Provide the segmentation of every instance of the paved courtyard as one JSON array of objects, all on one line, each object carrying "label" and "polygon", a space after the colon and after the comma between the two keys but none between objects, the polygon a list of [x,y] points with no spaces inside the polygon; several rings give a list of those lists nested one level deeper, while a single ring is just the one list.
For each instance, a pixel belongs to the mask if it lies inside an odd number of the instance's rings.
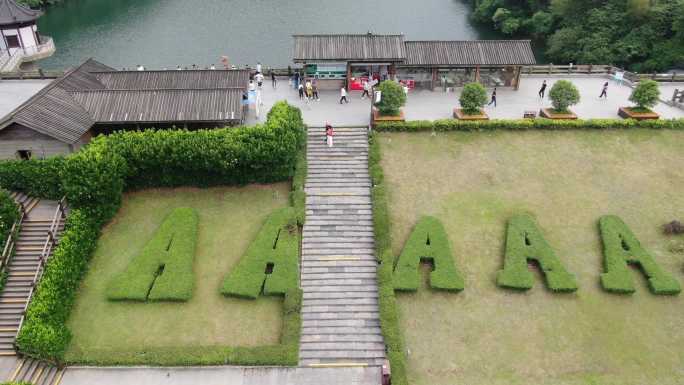
[{"label": "paved courtyard", "polygon": [[47,85],[53,80],[47,79],[45,80],[0,80],[0,119],[9,113]]},{"label": "paved courtyard", "polygon": [[[617,112],[619,107],[632,105],[628,100],[632,89],[626,83],[620,84],[601,76],[551,76],[530,75],[522,77],[520,90],[515,91],[511,88],[501,88],[497,90],[498,105],[484,108],[491,118],[522,118],[524,111],[531,110],[538,112],[540,108],[552,106],[548,97],[548,91],[557,80],[564,79],[570,80],[580,89],[581,103],[570,108],[581,118],[618,118]],[[275,91],[268,82],[265,83],[262,96],[263,102],[262,111],[268,111],[275,101],[284,99],[302,109],[305,122],[311,126],[322,126],[327,121],[336,126],[345,126],[368,125],[370,117],[370,100],[361,100],[359,91],[350,92],[349,96],[350,104],[339,105],[339,91],[321,91],[321,101],[306,102],[299,99],[297,92],[288,83],[285,79],[281,79]],[[431,91],[409,91],[407,103],[404,109],[406,120],[429,120],[451,118],[452,109],[458,106],[458,97],[461,91],[457,88],[455,92]],[[660,103],[653,109],[664,118],[684,118],[684,110],[669,106],[664,103]],[[661,99],[669,100],[675,88],[684,89],[684,83],[662,83],[661,88]],[[547,97],[543,100],[538,97],[538,91],[543,80],[548,80]],[[604,81],[610,81],[607,99],[598,99]],[[248,123],[255,123],[254,108],[249,113]],[[262,113],[258,121],[265,121],[265,113]],[[487,92],[491,94],[492,88]]]}]

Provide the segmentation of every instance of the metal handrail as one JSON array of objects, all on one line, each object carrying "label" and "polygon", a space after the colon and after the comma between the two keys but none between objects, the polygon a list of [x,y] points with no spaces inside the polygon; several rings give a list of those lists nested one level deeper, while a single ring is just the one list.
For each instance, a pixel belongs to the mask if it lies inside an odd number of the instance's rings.
[{"label": "metal handrail", "polygon": [[10,256],[13,251],[15,246],[17,233],[20,228],[26,213],[23,203],[17,201],[17,205],[19,206],[20,215],[18,220],[14,222],[12,227],[10,231],[1,255],[0,256],[0,272],[4,271],[7,266]]},{"label": "metal handrail", "polygon": [[24,321],[27,309],[38,282],[42,276],[45,264],[50,256],[52,249],[56,244],[56,240],[54,234],[66,216],[65,210],[66,204],[65,197],[60,200],[53,216],[51,225],[46,235],[46,239],[44,245],[40,258],[39,265],[32,280],[29,293],[20,320],[14,339],[14,343],[16,348],[16,341]]}]

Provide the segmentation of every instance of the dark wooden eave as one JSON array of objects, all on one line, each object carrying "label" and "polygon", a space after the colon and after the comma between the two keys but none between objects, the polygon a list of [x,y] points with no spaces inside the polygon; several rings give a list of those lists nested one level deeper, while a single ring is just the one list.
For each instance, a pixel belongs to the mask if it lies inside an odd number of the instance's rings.
[{"label": "dark wooden eave", "polygon": [[42,11],[30,9],[30,8],[19,4],[13,0],[0,0],[0,26],[20,25],[33,22],[42,15]]},{"label": "dark wooden eave", "polygon": [[537,63],[529,40],[474,40],[472,41],[406,41],[406,61],[400,64],[404,66],[429,67],[458,67],[524,65],[533,65]]}]

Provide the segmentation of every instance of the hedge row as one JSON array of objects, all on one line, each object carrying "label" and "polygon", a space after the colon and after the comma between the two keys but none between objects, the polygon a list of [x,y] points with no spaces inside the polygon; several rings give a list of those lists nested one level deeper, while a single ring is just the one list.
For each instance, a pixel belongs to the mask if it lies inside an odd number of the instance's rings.
[{"label": "hedge row", "polygon": [[10,234],[13,225],[19,218],[20,214],[18,206],[8,192],[5,190],[0,189],[0,253],[1,253]]},{"label": "hedge row", "polygon": [[298,156],[294,175],[292,181],[292,189],[290,193],[290,205],[294,208],[297,222],[300,226],[304,225],[306,213],[305,205],[306,203],[306,194],[304,190],[307,171],[306,148],[304,144]]},{"label": "hedge row", "polygon": [[141,253],[132,260],[124,271],[114,278],[107,289],[107,296],[110,300],[163,301],[188,301],[192,296],[194,282],[193,265],[197,241],[199,217],[195,209],[189,208],[175,208],[165,219],[150,241],[146,244]]},{"label": "hedge row", "polygon": [[[275,211],[269,216],[256,237],[238,263],[231,271],[226,278],[221,291],[224,295],[243,298],[256,299],[263,291],[263,295],[283,295],[288,291],[299,286],[299,230],[297,226],[295,212],[292,206]],[[269,264],[272,271],[267,272]]]},{"label": "hedge row", "polygon": [[17,344],[20,351],[25,354],[52,361],[56,361],[63,356],[71,337],[71,333],[66,325],[82,277],[87,269],[89,259],[96,246],[99,233],[99,225],[80,209],[73,208],[70,212],[59,244],[46,266],[42,279],[27,311],[25,320],[17,339]]},{"label": "hedge row", "polygon": [[578,290],[575,276],[567,271],[543,236],[532,217],[523,214],[514,216],[508,221],[504,262],[504,268],[497,273],[497,282],[499,286],[521,290],[528,290],[534,286],[534,276],[528,269],[528,261],[532,260],[538,262],[546,281],[547,287],[554,292],[572,292]]},{"label": "hedge row", "polygon": [[542,118],[535,119],[505,119],[482,121],[467,121],[455,119],[444,119],[431,121],[423,120],[400,122],[386,122],[378,123],[376,130],[394,132],[447,131],[472,131],[505,130],[519,131],[526,130],[565,130],[594,129],[623,129],[638,128],[661,129],[684,129],[684,119],[666,119],[637,121],[632,119],[599,119],[577,120],[554,120]]},{"label": "hedge row", "polygon": [[[63,159],[59,158],[44,161],[0,162],[0,182],[4,187],[25,191],[37,197],[58,198],[65,194],[72,209],[61,241],[47,265],[43,276],[27,312],[17,343],[20,351],[24,354],[45,360],[60,361],[71,337],[66,324],[80,282],[96,244],[100,229],[118,210],[124,189],[180,185],[205,186],[219,184],[284,181],[293,175],[300,146],[304,139],[304,126],[299,110],[282,101],[274,105],[264,125],[215,130],[126,132],[94,139],[86,148]],[[275,355],[284,361],[282,348],[274,353],[263,352],[264,362]],[[255,355],[259,356],[259,349],[255,348]]]},{"label": "hedge row", "polygon": [[[299,344],[301,329],[301,314],[302,292],[298,287],[286,292],[283,307],[284,316],[279,344],[275,345],[248,347],[203,346],[155,347],[147,347],[143,350],[125,351],[104,348],[95,350],[89,349],[87,356],[72,356],[67,364],[72,365],[94,365],[101,366],[124,365],[179,366],[202,365],[267,365],[294,366],[298,364]],[[244,326],[249,329],[249,324]]]},{"label": "hedge row", "polygon": [[0,168],[0,186],[7,190],[14,191],[20,191],[34,197],[57,200],[61,199],[64,195],[60,178],[60,172],[64,163],[64,157],[56,157],[43,160],[12,160],[2,161],[2,165]]},{"label": "hedge row", "polygon": [[638,265],[643,274],[648,278],[649,287],[652,294],[669,295],[681,293],[681,287],[678,281],[660,267],[654,259],[641,245],[639,241],[626,224],[617,216],[610,215],[601,217],[599,221],[599,226],[603,247],[605,273],[601,273],[601,284],[605,290],[617,293],[633,293],[635,288],[628,264]]},{"label": "hedge row", "polygon": [[421,218],[414,228],[407,241],[397,262],[393,277],[395,290],[410,291],[417,291],[420,281],[419,264],[424,261],[432,263],[433,270],[430,274],[430,287],[437,290],[454,291],[460,291],[464,289],[464,279],[454,264],[453,255],[446,232],[441,222],[434,217],[426,216]]},{"label": "hedge row", "polygon": [[373,187],[372,196],[373,221],[375,238],[376,254],[378,261],[378,280],[380,323],[387,350],[387,356],[390,362],[392,374],[392,385],[408,385],[406,362],[403,337],[399,324],[398,312],[393,281],[394,259],[391,249],[391,238],[387,194],[380,162],[381,158],[380,147],[375,134],[370,134],[369,165]]}]

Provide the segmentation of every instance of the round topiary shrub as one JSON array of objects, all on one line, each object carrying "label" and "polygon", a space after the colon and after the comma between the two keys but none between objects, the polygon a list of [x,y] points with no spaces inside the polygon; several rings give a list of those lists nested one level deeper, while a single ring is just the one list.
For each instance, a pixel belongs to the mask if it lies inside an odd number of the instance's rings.
[{"label": "round topiary shrub", "polygon": [[636,108],[632,108],[633,111],[647,112],[658,103],[660,93],[658,84],[656,81],[648,79],[639,82],[630,95],[629,100],[636,104]]},{"label": "round topiary shrub", "polygon": [[377,90],[381,91],[381,101],[375,104],[381,114],[395,116],[400,114],[400,109],[406,104],[406,95],[401,85],[396,82],[389,80],[380,83]]},{"label": "round topiary shrub", "polygon": [[554,110],[557,113],[567,113],[570,106],[577,104],[580,100],[580,95],[578,90],[571,81],[564,80],[559,80],[550,88],[549,97],[551,99]]},{"label": "round topiary shrub", "polygon": [[473,115],[480,114],[480,110],[487,102],[487,94],[485,88],[479,83],[473,82],[475,83],[469,83],[465,85],[459,99],[463,112],[468,115]]}]

